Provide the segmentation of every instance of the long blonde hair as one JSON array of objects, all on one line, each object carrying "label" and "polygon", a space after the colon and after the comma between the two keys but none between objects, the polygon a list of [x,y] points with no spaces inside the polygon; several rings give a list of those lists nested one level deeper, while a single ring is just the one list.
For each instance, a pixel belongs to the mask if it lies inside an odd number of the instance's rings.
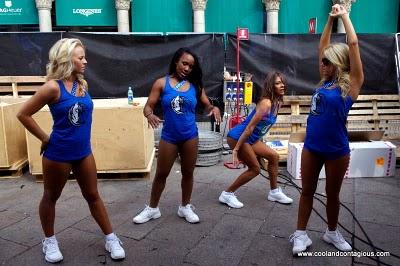
[{"label": "long blonde hair", "polygon": [[[348,95],[350,87],[350,79],[349,75],[350,67],[349,52],[349,48],[347,44],[343,43],[332,43],[326,47],[323,53],[324,57],[328,59],[336,68],[336,73],[335,75],[336,83],[341,89],[341,95],[344,97]],[[319,84],[323,84],[326,80],[322,79]]]},{"label": "long blonde hair", "polygon": [[[85,48],[82,43],[79,39],[69,38],[63,38],[55,43],[51,48],[49,52],[49,62],[46,67],[46,80],[64,80],[70,77],[74,70],[74,65],[72,61],[72,55],[74,50],[77,46],[81,46],[84,50]],[[82,74],[76,74],[78,85],[79,83],[79,92],[82,93],[84,89],[88,89],[88,85]]]}]

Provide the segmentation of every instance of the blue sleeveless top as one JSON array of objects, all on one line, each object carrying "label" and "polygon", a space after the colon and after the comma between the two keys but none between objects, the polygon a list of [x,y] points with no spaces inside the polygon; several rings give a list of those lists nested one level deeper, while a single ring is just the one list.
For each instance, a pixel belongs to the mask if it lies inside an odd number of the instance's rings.
[{"label": "blue sleeveless top", "polygon": [[196,124],[195,113],[197,102],[195,87],[191,84],[187,91],[179,91],[171,87],[169,74],[166,77],[165,86],[161,96],[161,104],[164,116],[164,121],[161,136],[162,139],[170,143],[176,144],[176,143],[188,140],[194,137],[198,136],[198,129]]},{"label": "blue sleeveless top", "polygon": [[332,82],[325,82],[322,86],[315,91],[312,97],[310,111],[307,121],[306,135],[304,147],[311,151],[333,156],[332,158],[342,156],[347,154],[350,152],[346,124],[348,114],[353,102],[350,96],[342,97],[340,87],[327,88],[332,85]]},{"label": "blue sleeveless top", "polygon": [[92,117],[93,107],[93,103],[89,94],[86,90],[85,92],[85,96],[79,97],[74,96],[67,91],[62,81],[57,80],[60,90],[60,97],[57,103],[48,104],[53,120],[53,127],[48,146],[43,155],[50,160],[66,162],[82,159],[92,153],[90,140]]},{"label": "blue sleeveless top", "polygon": [[[276,121],[278,115],[274,115],[274,110],[273,108],[269,114],[264,114],[262,118],[256,125],[253,131],[249,137],[246,141],[246,143],[253,144],[262,138],[269,130]],[[236,140],[239,140],[240,137],[251,120],[254,116],[256,112],[255,108],[247,117],[244,121],[234,127],[229,131],[227,136]]]}]

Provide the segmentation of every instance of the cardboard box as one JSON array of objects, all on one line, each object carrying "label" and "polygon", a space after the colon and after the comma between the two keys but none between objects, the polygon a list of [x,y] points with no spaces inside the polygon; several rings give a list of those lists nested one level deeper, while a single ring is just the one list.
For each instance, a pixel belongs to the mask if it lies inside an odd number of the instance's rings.
[{"label": "cardboard box", "polygon": [[[98,172],[111,173],[150,172],[155,150],[154,147],[154,132],[143,115],[143,108],[148,98],[134,98],[134,102],[139,104],[135,106],[129,105],[126,98],[119,99],[97,99],[93,100],[94,105],[93,116],[91,141],[93,153],[95,158]],[[41,156],[39,155],[40,147],[40,141],[27,131],[27,141],[30,172],[33,174],[42,174],[42,169]],[[45,132],[50,133],[53,124],[50,112],[47,105],[37,113],[33,117]]]},{"label": "cardboard box", "polygon": [[2,96],[0,99],[0,168],[10,168],[16,165],[20,165],[23,160],[26,164],[27,157],[26,140],[24,128],[22,124],[17,120],[16,115],[23,103],[28,98],[15,98],[7,96]]},{"label": "cardboard box", "polygon": [[[351,140],[355,139],[359,140],[367,138],[378,139],[382,136],[380,132],[365,132],[363,133],[359,132],[355,133],[349,132],[350,145],[350,162],[344,178],[365,177],[380,177],[393,176],[395,175],[396,155],[396,146],[390,142],[377,140],[354,142]],[[301,173],[300,169],[301,159],[301,154],[303,147],[303,143],[298,141],[304,141],[304,134],[293,136],[289,141],[287,167],[287,171],[296,179],[301,179]],[[325,170],[323,167],[318,178],[325,178]],[[353,134],[356,138],[352,138]]]}]

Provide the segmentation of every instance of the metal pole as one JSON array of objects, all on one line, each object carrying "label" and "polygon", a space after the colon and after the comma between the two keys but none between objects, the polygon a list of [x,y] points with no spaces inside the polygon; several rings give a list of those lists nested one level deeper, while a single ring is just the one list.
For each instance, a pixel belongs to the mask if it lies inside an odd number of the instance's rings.
[{"label": "metal pole", "polygon": [[236,117],[236,123],[239,123],[240,107],[239,101],[240,87],[240,47],[239,32],[239,28],[237,28],[237,51],[236,56],[237,74],[237,78],[236,85],[237,83],[236,89],[237,89],[236,108],[236,112],[237,110]]}]

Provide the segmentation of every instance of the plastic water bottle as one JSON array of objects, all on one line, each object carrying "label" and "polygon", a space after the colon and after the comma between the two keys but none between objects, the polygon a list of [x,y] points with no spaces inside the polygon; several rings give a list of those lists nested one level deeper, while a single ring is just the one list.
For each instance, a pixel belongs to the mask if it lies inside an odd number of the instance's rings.
[{"label": "plastic water bottle", "polygon": [[128,104],[133,105],[133,92],[131,87],[128,88],[128,94],[127,92],[128,98]]}]

